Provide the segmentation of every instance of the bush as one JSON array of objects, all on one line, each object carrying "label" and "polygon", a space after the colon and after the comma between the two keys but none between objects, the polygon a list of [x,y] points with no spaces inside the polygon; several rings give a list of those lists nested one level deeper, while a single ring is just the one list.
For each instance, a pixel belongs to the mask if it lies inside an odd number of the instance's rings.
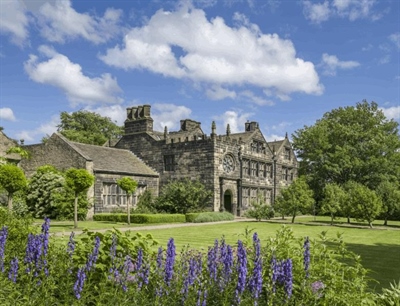
[{"label": "bush", "polygon": [[234,215],[228,212],[204,212],[202,213],[192,213],[186,214],[186,222],[198,223],[211,222],[226,221],[230,221],[234,220]]},{"label": "bush", "polygon": [[262,219],[266,219],[264,220],[270,219],[274,217],[274,210],[272,206],[264,204],[257,204],[252,206],[254,207],[252,208],[251,208],[245,212],[245,216],[250,218],[254,218],[258,221],[261,221]]},{"label": "bush", "polygon": [[[131,214],[131,222],[139,224],[154,223],[168,223],[181,222],[185,222],[185,215],[181,214]],[[94,221],[100,221],[121,222],[127,222],[127,214],[117,214],[119,213],[113,214],[103,213],[101,214],[96,214],[92,217]]]}]

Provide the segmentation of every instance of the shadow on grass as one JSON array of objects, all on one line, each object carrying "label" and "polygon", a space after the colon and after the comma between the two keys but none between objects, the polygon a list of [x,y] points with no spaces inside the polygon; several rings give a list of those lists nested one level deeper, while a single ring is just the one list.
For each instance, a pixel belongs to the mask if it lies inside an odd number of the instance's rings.
[{"label": "shadow on grass", "polygon": [[[370,227],[364,222],[352,222],[350,223],[338,221],[334,221],[332,225],[333,226],[353,227],[357,227],[361,228]],[[390,221],[388,221],[388,225],[384,226],[382,222],[382,224],[377,223],[373,223],[373,227],[376,228],[381,228],[396,229],[400,229],[400,225],[392,225],[391,226]],[[307,221],[307,223],[317,223],[323,225],[331,225],[331,222],[324,221],[320,220],[322,221],[315,220],[317,221]]]},{"label": "shadow on grass", "polygon": [[[365,268],[369,271],[367,276],[373,280],[369,282],[369,288],[377,292],[381,292],[382,288],[389,288],[391,283],[400,281],[400,244],[391,244],[377,243],[373,245],[369,245],[352,243],[346,243],[346,248],[350,251],[361,256],[361,262],[364,268]],[[329,243],[333,246],[336,243]]]}]

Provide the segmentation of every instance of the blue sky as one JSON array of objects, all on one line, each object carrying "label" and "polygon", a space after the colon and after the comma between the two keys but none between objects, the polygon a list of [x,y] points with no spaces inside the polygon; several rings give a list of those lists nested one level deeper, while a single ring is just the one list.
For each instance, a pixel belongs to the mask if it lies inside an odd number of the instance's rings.
[{"label": "blue sky", "polygon": [[267,140],[279,139],[306,125],[311,125],[327,111],[342,106],[354,105],[364,99],[377,102],[387,117],[398,121],[400,117],[400,0],[323,0],[316,1],[298,0],[188,0],[182,1],[142,0],[128,1],[0,0],[0,124],[8,136],[17,140],[24,139],[26,144],[41,142],[42,137],[55,132],[61,111],[72,112],[85,109],[107,116],[122,125],[126,115],[126,107],[151,103],[155,129],[162,131],[165,125],[171,130],[179,130],[179,120],[188,118],[202,122],[203,132],[210,133],[212,120],[216,121],[218,133],[224,133],[229,122],[232,132],[242,132],[246,120],[257,121]]}]

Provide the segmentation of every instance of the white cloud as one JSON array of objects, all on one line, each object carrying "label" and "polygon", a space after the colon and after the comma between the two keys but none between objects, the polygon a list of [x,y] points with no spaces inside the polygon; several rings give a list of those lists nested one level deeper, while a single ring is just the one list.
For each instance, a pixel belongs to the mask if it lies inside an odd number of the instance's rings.
[{"label": "white cloud", "polygon": [[338,69],[346,70],[354,68],[359,66],[360,65],[358,62],[354,61],[341,61],[334,55],[330,55],[325,53],[322,55],[322,59],[321,66],[322,66],[324,70],[324,74],[328,75],[335,76]]},{"label": "white cloud", "polygon": [[126,118],[126,108],[119,104],[117,105],[109,105],[97,107],[94,108],[90,107],[85,108],[85,110],[89,110],[88,111],[97,113],[104,117],[108,117],[119,126],[123,126]]},{"label": "white cloud", "polygon": [[106,72],[99,77],[91,78],[84,75],[82,71],[82,67],[78,64],[72,62],[65,56],[46,46],[40,46],[39,51],[50,60],[39,62],[37,55],[30,55],[29,60],[24,63],[25,70],[33,81],[43,84],[47,84],[57,87],[62,90],[73,104],[119,103],[123,100],[116,95],[122,91],[117,83],[116,79]]},{"label": "white cloud", "polygon": [[[106,64],[127,70],[132,69],[143,69],[169,77],[190,79],[195,83],[202,83],[212,97],[213,91],[217,97],[220,92],[214,88],[225,88],[233,86],[253,86],[264,89],[270,88],[279,94],[288,95],[294,92],[300,92],[308,94],[321,94],[323,89],[313,63],[305,61],[296,57],[296,52],[292,42],[281,38],[276,34],[262,34],[256,25],[244,24],[243,18],[240,26],[229,27],[220,16],[211,20],[207,19],[203,10],[183,6],[177,11],[168,12],[161,10],[155,13],[143,27],[134,28],[125,36],[123,44],[107,50],[106,54],[99,56]],[[173,52],[179,48],[179,56]],[[234,93],[225,93],[232,96]]]},{"label": "white cloud", "polygon": [[10,108],[0,108],[0,119],[8,121],[16,121],[16,119],[14,115],[13,110]]},{"label": "white cloud", "polygon": [[328,20],[333,17],[343,18],[352,21],[359,19],[369,19],[373,21],[381,19],[388,11],[376,12],[372,9],[377,2],[376,0],[336,0],[330,1],[326,0],[320,3],[316,3],[308,0],[304,0],[303,3],[303,12],[306,18],[312,22],[318,24]]},{"label": "white cloud", "polygon": [[400,50],[400,32],[396,32],[398,33],[394,33],[389,36],[390,41],[394,43],[398,50]]},{"label": "white cloud", "polygon": [[213,100],[221,100],[226,98],[230,98],[232,99],[236,98],[237,95],[235,91],[233,91],[220,87],[222,86],[214,85],[207,89],[206,92],[207,97]]},{"label": "white cloud", "polygon": [[283,139],[285,138],[285,134],[265,134],[265,137],[268,143],[269,142],[278,141]]},{"label": "white cloud", "polygon": [[11,41],[15,44],[21,46],[25,43],[29,35],[27,27],[29,22],[25,9],[23,5],[20,1],[12,0],[1,0],[0,7],[0,32],[11,35]]},{"label": "white cloud", "polygon": [[256,95],[251,91],[250,90],[247,90],[240,92],[239,96],[251,102],[261,106],[263,105],[267,105],[271,106],[275,104],[273,101],[265,99]]},{"label": "white cloud", "polygon": [[70,0],[57,0],[53,2],[47,2],[42,5],[36,14],[40,28],[41,34],[43,36],[50,41],[62,43],[69,39],[74,39],[80,37],[97,44],[106,42],[117,34],[120,30],[119,23],[123,11],[110,8],[107,9],[102,17],[92,16],[86,13],[80,13],[74,10]]},{"label": "white cloud", "polygon": [[30,142],[34,141],[39,142],[41,141],[36,139],[39,137],[44,138],[46,135],[50,136],[55,132],[57,131],[57,124],[58,126],[60,122],[60,118],[59,115],[53,115],[50,121],[48,122],[42,123],[38,128],[31,130],[24,130],[16,134],[17,137],[26,141]]},{"label": "white cloud", "polygon": [[306,18],[310,20],[311,22],[316,23],[320,23],[324,21],[328,20],[331,14],[331,11],[329,7],[329,2],[327,1],[320,3],[313,4],[311,1],[303,1],[303,12]]},{"label": "white cloud", "polygon": [[221,116],[216,116],[212,119],[216,119],[217,134],[226,134],[226,129],[228,123],[230,126],[231,133],[236,133],[245,131],[244,130],[245,124],[253,114],[251,113],[244,113],[240,110],[231,110],[224,112]]},{"label": "white cloud", "polygon": [[389,119],[393,119],[396,120],[400,119],[400,106],[392,106],[394,107],[382,108],[381,109],[386,117]]},{"label": "white cloud", "polygon": [[184,106],[179,106],[172,104],[165,104],[157,103],[152,105],[151,110],[151,116],[154,121],[154,129],[160,131],[164,131],[164,127],[167,126],[168,130],[178,130],[180,127],[180,120],[187,119],[190,115],[192,111],[188,108]]}]

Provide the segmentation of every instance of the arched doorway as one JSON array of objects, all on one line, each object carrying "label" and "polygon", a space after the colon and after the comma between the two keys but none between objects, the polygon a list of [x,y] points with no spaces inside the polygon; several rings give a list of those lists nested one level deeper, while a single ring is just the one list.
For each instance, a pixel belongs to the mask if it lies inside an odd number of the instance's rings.
[{"label": "arched doorway", "polygon": [[230,190],[226,190],[224,194],[224,210],[227,211],[231,213],[233,213],[232,208],[232,192]]}]

